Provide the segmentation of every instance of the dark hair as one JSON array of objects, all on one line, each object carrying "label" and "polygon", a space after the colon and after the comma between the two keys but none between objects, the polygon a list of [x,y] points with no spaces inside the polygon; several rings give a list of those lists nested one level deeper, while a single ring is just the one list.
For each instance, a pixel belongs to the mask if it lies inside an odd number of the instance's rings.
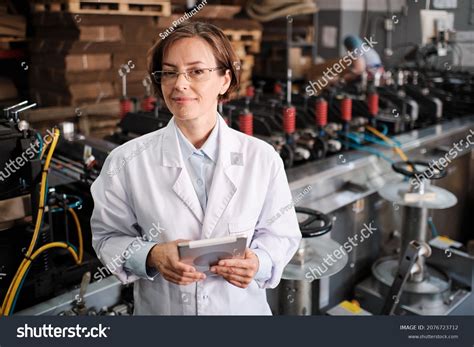
[{"label": "dark hair", "polygon": [[[162,66],[164,54],[169,47],[178,40],[185,38],[199,37],[205,40],[210,46],[212,50],[218,66],[224,68],[219,72],[224,76],[226,69],[230,70],[231,76],[231,82],[229,88],[223,95],[219,95],[219,100],[229,99],[229,95],[239,87],[240,79],[239,72],[241,64],[230,42],[221,29],[212,24],[201,22],[188,22],[177,26],[165,39],[158,40],[148,52],[148,71],[150,74],[155,71],[162,70]],[[159,98],[163,99],[163,96],[160,84],[156,82],[154,78],[151,79],[154,87],[155,93]]]},{"label": "dark hair", "polygon": [[355,48],[359,48],[361,47],[363,42],[361,38],[355,35],[349,35],[345,37],[344,42],[345,47],[349,50],[354,50]]}]

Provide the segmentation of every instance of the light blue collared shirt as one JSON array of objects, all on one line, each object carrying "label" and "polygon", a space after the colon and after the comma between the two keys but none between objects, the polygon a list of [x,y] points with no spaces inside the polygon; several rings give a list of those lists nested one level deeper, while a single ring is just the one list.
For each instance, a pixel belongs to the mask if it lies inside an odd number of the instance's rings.
[{"label": "light blue collared shirt", "polygon": [[[204,213],[206,210],[208,198],[216,166],[219,150],[219,144],[218,140],[219,130],[219,115],[217,114],[216,119],[216,123],[207,140],[200,149],[196,149],[194,145],[188,140],[176,125],[176,133],[180,147],[183,161],[190,177],[195,191]],[[158,274],[156,270],[146,266],[147,255],[156,242],[146,242],[145,246],[140,248],[139,252],[131,252],[131,256],[124,264],[124,268],[133,273],[143,278],[153,279]],[[260,281],[264,281],[271,277],[272,265],[271,259],[266,251],[259,249],[252,249],[259,259],[259,268],[254,280]]]},{"label": "light blue collared shirt", "polygon": [[218,141],[219,123],[216,116],[216,123],[207,140],[200,149],[196,149],[194,145],[188,140],[176,125],[176,131],[182,155],[183,160],[202,208],[205,213],[211,185],[217,161],[218,153]]}]

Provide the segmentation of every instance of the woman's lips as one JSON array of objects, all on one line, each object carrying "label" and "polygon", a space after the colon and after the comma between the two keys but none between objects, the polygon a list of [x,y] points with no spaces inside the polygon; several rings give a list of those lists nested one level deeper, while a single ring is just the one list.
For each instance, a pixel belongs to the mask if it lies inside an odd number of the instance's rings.
[{"label": "woman's lips", "polygon": [[192,102],[198,99],[194,98],[184,97],[173,97],[172,99],[175,103],[182,104],[187,104]]}]

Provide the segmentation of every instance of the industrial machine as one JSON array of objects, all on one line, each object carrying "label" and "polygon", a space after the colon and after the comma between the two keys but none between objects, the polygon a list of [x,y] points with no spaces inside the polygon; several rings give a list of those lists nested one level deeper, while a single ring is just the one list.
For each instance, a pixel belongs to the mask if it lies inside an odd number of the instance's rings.
[{"label": "industrial machine", "polygon": [[[406,181],[421,175],[420,162],[445,156],[456,142],[466,138],[474,123],[472,77],[469,73],[405,68],[387,70],[379,79],[357,88],[335,84],[317,97],[293,93],[291,73],[286,84],[278,83],[274,89],[270,81],[260,81],[257,89],[249,87],[245,96],[219,105],[219,111],[230,127],[269,142],[283,158],[293,196],[298,196],[308,187],[313,188],[296,203],[304,236],[314,236],[313,232],[304,233],[306,229],[323,228],[325,235],[305,237],[298,252],[290,262],[279,287],[266,293],[274,314],[468,314],[473,312],[472,277],[472,255],[466,246],[472,222],[467,213],[472,207],[473,185],[472,146],[464,144],[446,170],[432,182],[424,181],[418,191],[408,191],[413,184]],[[96,276],[101,266],[91,247],[89,222],[93,204],[88,188],[98,175],[108,154],[122,143],[165,126],[172,116],[160,102],[152,99],[148,83],[144,81],[145,96],[140,104],[128,98],[124,89],[123,117],[116,133],[101,140],[81,135],[72,123],[61,124],[59,137],[51,154],[47,188],[42,179],[47,151],[37,155],[13,175],[8,182],[0,181],[1,212],[0,252],[0,298],[5,302],[2,313],[79,315],[128,314],[134,311],[130,286],[124,287],[113,277]],[[22,105],[5,111],[2,121],[1,142],[0,157],[3,163],[18,156],[30,143],[41,149],[41,136],[20,120]],[[40,220],[34,251],[54,241],[63,245],[40,254],[24,280],[14,274],[34,254],[27,250]],[[344,245],[365,225],[375,225],[376,231],[349,251]],[[339,260],[319,277],[315,275],[325,257],[342,246],[345,251]],[[82,235],[83,255],[80,263],[72,256],[79,244],[78,224]],[[315,210],[326,220],[325,224],[303,215]],[[416,261],[404,264],[402,260],[407,250]],[[434,224],[443,234],[427,237]],[[393,278],[401,269],[404,281],[394,284]],[[407,192],[408,202],[400,190]],[[39,205],[42,195],[45,206]]]},{"label": "industrial machine", "polygon": [[[91,162],[86,161],[83,167],[73,164],[74,151],[67,151],[63,146],[63,156],[55,151],[59,143],[60,133],[59,129],[48,130],[44,136],[30,127],[28,123],[21,120],[21,112],[36,105],[25,102],[4,109],[4,113],[0,118],[0,162],[3,168],[0,186],[1,190],[0,199],[0,279],[1,315],[7,315],[65,293],[80,282],[84,272],[96,273],[100,264],[91,247],[91,237],[89,223],[91,205],[83,209],[83,203],[87,196],[83,191],[60,185],[64,183],[89,182],[94,178]],[[56,170],[54,175],[50,170],[53,166]],[[58,156],[53,158],[53,152]]]},{"label": "industrial machine", "polygon": [[[356,296],[364,307],[372,312],[386,314],[417,314],[444,315],[463,312],[468,314],[467,308],[472,307],[472,303],[466,305],[465,301],[473,300],[471,292],[473,282],[474,258],[458,249],[455,258],[462,258],[468,271],[461,278],[451,273],[449,265],[451,260],[444,251],[457,244],[444,237],[429,238],[428,224],[431,220],[428,211],[435,209],[447,209],[457,204],[457,198],[450,192],[442,188],[431,185],[431,180],[444,178],[448,172],[441,168],[430,168],[428,163],[418,161],[412,162],[408,161],[395,163],[392,168],[397,172],[411,179],[410,181],[387,185],[380,190],[379,194],[388,201],[402,207],[401,250],[398,257],[381,258],[372,265],[372,276],[361,283],[356,287]],[[419,243],[422,254],[413,262],[413,256],[418,251],[410,252],[412,242]],[[382,299],[397,301],[398,306],[389,309],[390,303],[379,308]],[[396,288],[397,280],[405,277],[406,281]],[[439,252],[431,252],[434,247]],[[432,257],[435,265],[430,264]],[[412,262],[412,267],[405,264]]]}]

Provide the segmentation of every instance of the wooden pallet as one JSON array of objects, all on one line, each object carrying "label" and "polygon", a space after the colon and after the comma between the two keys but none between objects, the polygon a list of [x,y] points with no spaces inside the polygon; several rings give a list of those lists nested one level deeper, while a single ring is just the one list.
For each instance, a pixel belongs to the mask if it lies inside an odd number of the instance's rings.
[{"label": "wooden pallet", "polygon": [[252,69],[255,63],[255,57],[252,55],[248,55],[241,59],[242,69]]},{"label": "wooden pallet", "polygon": [[223,31],[230,41],[233,47],[238,51],[244,49],[248,53],[260,53],[261,41],[262,32],[259,30],[240,30],[224,29]]},{"label": "wooden pallet", "polygon": [[105,14],[109,15],[113,14],[128,15],[157,16],[169,16],[171,13],[171,6],[169,2],[165,0],[158,1],[152,0],[71,0],[32,0],[32,12],[68,12],[82,14]]},{"label": "wooden pallet", "polygon": [[243,59],[242,58],[249,54],[256,54],[260,53],[260,42],[256,41],[252,42],[231,41],[231,44],[234,49],[239,57],[239,58]]},{"label": "wooden pallet", "polygon": [[262,31],[260,30],[241,30],[227,29],[223,29],[223,31],[228,38],[232,41],[240,41],[244,42],[255,41],[261,41],[262,35]]}]

